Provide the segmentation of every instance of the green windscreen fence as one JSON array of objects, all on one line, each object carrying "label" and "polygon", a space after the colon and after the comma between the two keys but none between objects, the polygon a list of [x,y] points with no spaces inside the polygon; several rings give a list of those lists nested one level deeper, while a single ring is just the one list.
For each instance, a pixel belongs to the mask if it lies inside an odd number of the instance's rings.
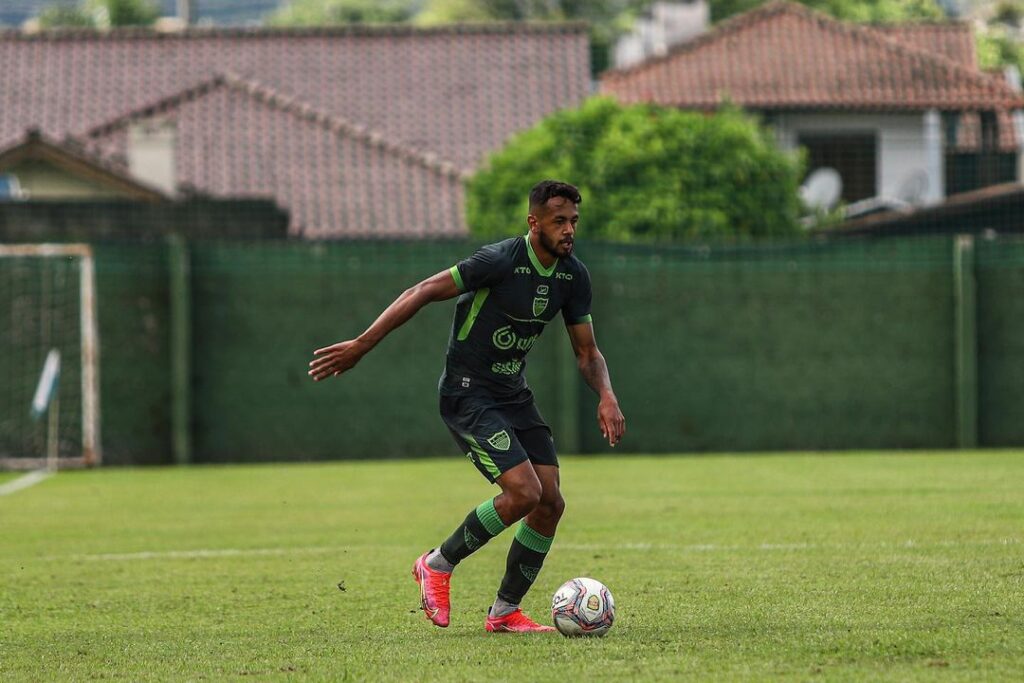
[{"label": "green windscreen fence", "polygon": [[[642,451],[687,451],[952,446],[954,437],[952,251],[948,240],[935,240],[721,250],[703,249],[628,250],[607,246],[593,250],[590,260],[595,282],[595,326],[629,421],[629,439]],[[601,449],[600,434],[585,427],[582,447],[587,451]],[[597,403],[585,393],[588,417]]]},{"label": "green windscreen fence", "polygon": [[1024,445],[1024,239],[1001,239],[997,240],[982,240],[977,243],[978,311],[978,380],[979,388],[978,409],[979,439],[983,445],[1004,447]]},{"label": "green windscreen fence", "polygon": [[[1024,241],[1014,238],[976,239],[964,253],[950,236],[929,238],[714,247],[648,247],[578,242],[578,253],[591,270],[594,287],[594,328],[629,426],[621,451],[654,452],[797,449],[936,448],[964,445],[1018,446],[1024,443],[1021,398],[1024,364]],[[403,289],[469,255],[477,245],[466,241],[305,243],[283,242],[185,242],[183,258],[171,258],[169,244],[104,243],[95,247],[101,354],[102,443],[105,463],[207,462],[384,458],[459,455],[437,413],[437,381],[442,369],[455,302],[432,303],[390,336],[345,377],[314,384],[305,374],[313,349],[360,334]],[[553,325],[530,353],[526,373],[562,452],[607,452],[595,420],[596,398],[579,377],[562,325]],[[0,310],[15,318],[27,295],[4,292]],[[0,353],[0,376],[19,376],[21,362]],[[12,264],[0,262],[0,281],[13,282]],[[187,336],[175,332],[185,320]]]}]

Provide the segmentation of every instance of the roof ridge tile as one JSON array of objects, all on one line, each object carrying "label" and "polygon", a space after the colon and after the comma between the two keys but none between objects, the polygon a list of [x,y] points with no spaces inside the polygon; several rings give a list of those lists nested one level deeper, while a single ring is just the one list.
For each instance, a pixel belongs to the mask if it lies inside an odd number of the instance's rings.
[{"label": "roof ridge tile", "polygon": [[265,104],[320,126],[334,133],[347,136],[401,157],[441,174],[460,179],[468,178],[471,173],[470,169],[459,169],[456,164],[439,156],[435,153],[422,151],[391,140],[382,132],[354,122],[340,115],[330,113],[316,107],[310,103],[287,94],[257,80],[229,71],[224,71],[188,87],[144,105],[132,109],[104,123],[86,130],[83,134],[88,138],[100,137],[120,128],[133,121],[150,117],[212,92],[221,87],[227,87],[247,95]]},{"label": "roof ridge tile", "polygon": [[161,41],[213,38],[288,38],[428,36],[433,35],[551,34],[584,33],[588,30],[588,23],[583,21],[502,21],[498,22],[466,22],[426,26],[404,23],[380,24],[351,24],[342,26],[292,27],[208,27],[192,26],[179,31],[162,31],[147,27],[117,27],[102,29],[73,27],[44,29],[30,32],[17,28],[0,28],[0,40],[47,41],[142,39]]}]

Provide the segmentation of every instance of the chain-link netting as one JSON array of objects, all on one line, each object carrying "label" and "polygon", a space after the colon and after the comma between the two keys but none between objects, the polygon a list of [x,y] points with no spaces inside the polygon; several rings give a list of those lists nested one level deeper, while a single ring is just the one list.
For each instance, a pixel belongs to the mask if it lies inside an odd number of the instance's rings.
[{"label": "chain-link netting", "polygon": [[[15,467],[18,461],[46,458],[48,429],[56,428],[57,457],[80,457],[82,453],[82,397],[81,374],[82,345],[80,279],[81,258],[68,256],[12,255],[0,252],[0,459],[10,459]],[[40,414],[32,415],[33,402],[48,353],[54,349],[59,353],[60,371],[56,389],[49,397]],[[57,419],[52,423],[48,417],[48,410],[57,410]]]}]

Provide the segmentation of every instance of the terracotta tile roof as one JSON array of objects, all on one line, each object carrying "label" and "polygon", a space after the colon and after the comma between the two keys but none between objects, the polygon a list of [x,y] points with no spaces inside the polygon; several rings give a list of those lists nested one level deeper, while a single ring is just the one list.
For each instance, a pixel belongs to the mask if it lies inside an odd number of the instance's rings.
[{"label": "terracotta tile roof", "polygon": [[968,22],[957,21],[940,23],[872,24],[867,27],[904,46],[940,55],[974,71],[978,68],[976,50],[972,26]]},{"label": "terracotta tile roof", "polygon": [[206,193],[244,197],[275,197],[291,211],[291,233],[307,237],[348,236],[417,236],[460,235],[467,231],[461,213],[462,183],[468,172],[430,154],[394,143],[380,133],[319,110],[253,80],[230,74],[219,75],[87,131],[88,140],[110,158],[127,155],[128,130],[131,123],[159,120],[176,124],[176,175],[180,182]]},{"label": "terracotta tile roof", "polygon": [[581,24],[543,25],[511,24],[420,29],[402,26],[306,30],[256,29],[194,29],[174,35],[129,28],[102,33],[76,30],[29,34],[0,30],[0,144],[19,138],[27,127],[38,127],[54,138],[88,134],[108,152],[124,153],[126,123],[165,112],[178,122],[178,163],[181,180],[211,194],[268,193],[295,213],[293,229],[309,235],[366,234],[372,231],[443,234],[463,232],[461,178],[512,135],[557,109],[578,104],[590,91],[587,29]]},{"label": "terracotta tile roof", "polygon": [[[932,108],[951,111],[1015,109],[1024,107],[1024,96],[1003,82],[966,65],[963,42],[965,34],[945,29],[905,29],[881,32],[874,27],[838,21],[806,7],[788,2],[772,2],[721,23],[715,29],[661,57],[625,70],[607,72],[602,79],[601,90],[626,102],[646,101],[694,109],[715,109],[727,100],[752,109],[827,109],[887,111],[919,111]],[[918,48],[929,41],[929,36],[942,35],[947,56]]]}]

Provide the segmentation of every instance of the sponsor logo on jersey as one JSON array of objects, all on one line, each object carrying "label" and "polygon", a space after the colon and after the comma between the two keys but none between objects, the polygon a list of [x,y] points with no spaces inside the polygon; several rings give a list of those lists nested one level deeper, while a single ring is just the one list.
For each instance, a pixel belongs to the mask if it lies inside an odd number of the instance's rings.
[{"label": "sponsor logo on jersey", "polygon": [[487,442],[496,449],[502,451],[508,451],[511,444],[511,440],[509,435],[506,430],[501,430],[487,439]]},{"label": "sponsor logo on jersey", "polygon": [[570,273],[561,272],[557,272],[555,275],[555,279],[563,280],[567,280],[571,281],[573,279],[573,275]]},{"label": "sponsor logo on jersey", "polygon": [[537,287],[536,293],[541,296],[547,295],[549,292],[549,285],[541,285]]},{"label": "sponsor logo on jersey", "polygon": [[515,375],[519,373],[522,367],[522,361],[516,360],[505,362],[497,362],[491,365],[491,371],[496,374]]},{"label": "sponsor logo on jersey", "polygon": [[545,310],[548,304],[549,299],[545,298],[535,297],[533,300],[533,315],[538,316]]},{"label": "sponsor logo on jersey", "polygon": [[526,266],[519,266],[514,269],[514,274],[528,274],[526,275],[532,274],[532,270]]},{"label": "sponsor logo on jersey", "polygon": [[506,325],[499,328],[492,334],[492,342],[497,349],[504,350],[508,350],[514,347],[521,351],[529,351],[536,341],[539,335],[533,335],[529,337],[520,337],[512,330],[511,326]]}]

